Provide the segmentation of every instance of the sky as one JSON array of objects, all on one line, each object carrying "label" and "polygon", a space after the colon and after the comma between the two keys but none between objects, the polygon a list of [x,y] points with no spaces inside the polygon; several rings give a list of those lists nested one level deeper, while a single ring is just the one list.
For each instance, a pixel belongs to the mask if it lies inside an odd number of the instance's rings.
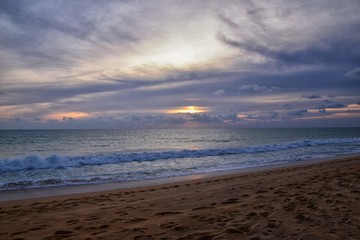
[{"label": "sky", "polygon": [[360,0],[306,0],[302,1],[260,0],[212,0],[207,1],[197,0],[122,0],[110,1],[0,0],[0,129],[105,128],[183,128],[282,127],[360,127]]}]

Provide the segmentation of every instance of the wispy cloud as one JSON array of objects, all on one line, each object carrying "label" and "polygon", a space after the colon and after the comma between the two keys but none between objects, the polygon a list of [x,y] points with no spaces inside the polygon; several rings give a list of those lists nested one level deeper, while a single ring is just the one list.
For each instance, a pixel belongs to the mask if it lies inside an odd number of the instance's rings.
[{"label": "wispy cloud", "polygon": [[[347,110],[350,115],[357,111],[347,107],[359,101],[360,82],[356,81],[359,75],[360,57],[359,39],[360,7],[357,0],[316,2],[310,1],[293,2],[283,1],[176,1],[112,1],[100,2],[87,0],[73,1],[40,0],[34,1],[0,1],[0,111],[1,125],[8,128],[29,126],[38,127],[96,127],[106,123],[110,127],[141,125],[151,127],[170,126],[184,127],[190,124],[212,126],[249,126],[259,124],[270,126],[278,122],[291,125],[291,121],[312,117],[313,121],[322,116],[335,116],[330,121],[343,121],[328,109]],[[196,106],[211,110],[205,113],[186,116],[169,116],[163,112],[185,106]],[[63,113],[83,113],[87,115],[81,118]],[[54,120],[46,117],[61,115]]]},{"label": "wispy cloud", "polygon": [[356,68],[346,73],[345,76],[351,78],[360,78],[360,67],[358,68]]}]

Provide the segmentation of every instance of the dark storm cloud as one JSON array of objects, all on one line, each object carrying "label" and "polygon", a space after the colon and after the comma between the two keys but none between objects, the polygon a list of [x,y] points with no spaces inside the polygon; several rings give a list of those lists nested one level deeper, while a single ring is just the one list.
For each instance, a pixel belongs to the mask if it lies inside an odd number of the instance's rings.
[{"label": "dark storm cloud", "polygon": [[322,97],[322,96],[314,94],[310,94],[312,95],[304,95],[303,98],[310,99],[321,99]]},{"label": "dark storm cloud", "polygon": [[299,110],[289,111],[287,114],[290,116],[301,116],[308,112],[308,110],[306,109],[297,109]]},{"label": "dark storm cloud", "polygon": [[342,108],[346,108],[347,106],[346,104],[338,103],[329,103],[325,104],[322,104],[319,106],[315,108],[318,109],[322,111],[326,111],[327,108],[333,108],[337,109]]}]

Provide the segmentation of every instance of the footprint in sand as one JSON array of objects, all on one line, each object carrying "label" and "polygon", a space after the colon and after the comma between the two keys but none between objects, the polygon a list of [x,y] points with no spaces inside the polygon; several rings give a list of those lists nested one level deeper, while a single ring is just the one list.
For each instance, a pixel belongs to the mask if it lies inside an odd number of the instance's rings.
[{"label": "footprint in sand", "polygon": [[158,216],[171,215],[180,214],[184,212],[160,212],[158,213],[154,214]]},{"label": "footprint in sand", "polygon": [[64,236],[73,234],[73,232],[71,231],[63,230],[59,230],[55,232],[54,235],[57,236]]},{"label": "footprint in sand", "polygon": [[221,203],[223,204],[232,204],[239,203],[239,199],[235,198],[228,198],[230,199],[226,199],[226,200]]},{"label": "footprint in sand", "polygon": [[124,223],[137,223],[142,222],[148,220],[145,218],[131,218],[133,219],[129,219]]}]

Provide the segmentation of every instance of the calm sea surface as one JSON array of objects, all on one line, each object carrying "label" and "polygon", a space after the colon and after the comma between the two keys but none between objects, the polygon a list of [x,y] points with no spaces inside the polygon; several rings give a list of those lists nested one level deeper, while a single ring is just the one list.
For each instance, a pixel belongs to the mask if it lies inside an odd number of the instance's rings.
[{"label": "calm sea surface", "polygon": [[311,128],[307,129],[193,129],[179,130],[175,129],[159,130],[0,130],[0,190],[32,188],[71,185],[118,182],[170,177],[238,169],[335,156],[345,154],[360,153],[360,128]]}]

